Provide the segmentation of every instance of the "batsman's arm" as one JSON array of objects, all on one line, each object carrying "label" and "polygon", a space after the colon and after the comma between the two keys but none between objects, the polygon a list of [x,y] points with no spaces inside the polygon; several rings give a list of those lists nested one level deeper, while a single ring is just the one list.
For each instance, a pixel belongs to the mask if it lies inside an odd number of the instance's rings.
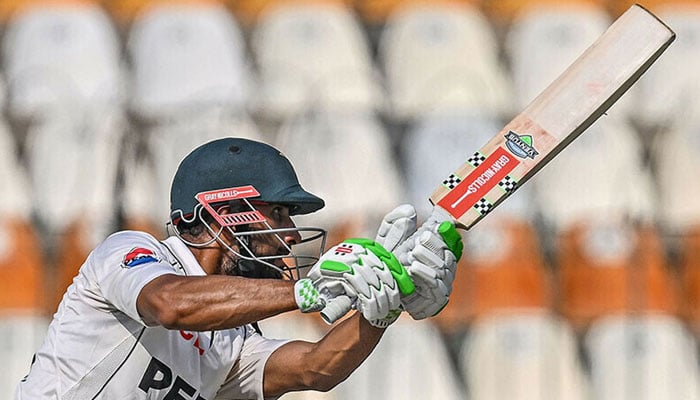
[{"label": "batsman's arm", "polygon": [[347,378],[369,355],[373,351],[386,329],[372,327],[358,312],[334,326],[321,340],[315,343],[302,341],[292,341],[282,346],[271,355],[266,364],[263,383],[265,397],[275,397],[291,391],[307,390],[328,391]]}]

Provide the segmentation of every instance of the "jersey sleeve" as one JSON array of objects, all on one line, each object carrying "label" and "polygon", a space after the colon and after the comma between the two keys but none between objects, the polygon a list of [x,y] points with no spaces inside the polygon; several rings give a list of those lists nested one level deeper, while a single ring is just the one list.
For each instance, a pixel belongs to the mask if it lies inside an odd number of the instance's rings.
[{"label": "jersey sleeve", "polygon": [[249,324],[246,328],[246,338],[239,358],[233,366],[226,380],[217,394],[215,399],[242,399],[273,400],[277,398],[264,397],[263,390],[263,378],[265,365],[271,354],[281,346],[289,342],[289,340],[281,340],[265,338],[254,330]]},{"label": "jersey sleeve", "polygon": [[88,279],[93,282],[95,294],[102,296],[106,302],[135,320],[145,324],[137,310],[136,301],[141,289],[148,283],[157,277],[166,274],[177,274],[175,268],[170,264],[168,255],[162,244],[150,235],[139,232],[120,232],[109,237],[92,252],[86,263]]}]

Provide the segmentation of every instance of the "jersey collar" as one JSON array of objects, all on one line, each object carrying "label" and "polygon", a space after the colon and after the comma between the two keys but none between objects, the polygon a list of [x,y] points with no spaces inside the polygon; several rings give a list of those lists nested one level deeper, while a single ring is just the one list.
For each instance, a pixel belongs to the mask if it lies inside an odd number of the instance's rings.
[{"label": "jersey collar", "polygon": [[170,250],[184,271],[186,276],[203,276],[207,275],[190,250],[177,236],[171,236],[161,242]]}]

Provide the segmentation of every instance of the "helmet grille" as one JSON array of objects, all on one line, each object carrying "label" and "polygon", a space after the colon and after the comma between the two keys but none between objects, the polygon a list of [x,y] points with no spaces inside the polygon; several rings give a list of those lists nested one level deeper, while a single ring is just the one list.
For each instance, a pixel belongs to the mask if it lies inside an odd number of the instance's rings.
[{"label": "helmet grille", "polygon": [[250,211],[242,212],[231,214],[220,215],[217,213],[218,217],[221,219],[220,223],[223,222],[222,225],[227,226],[232,226],[246,224],[256,223],[265,221],[264,216],[260,212],[256,210],[257,211]]}]

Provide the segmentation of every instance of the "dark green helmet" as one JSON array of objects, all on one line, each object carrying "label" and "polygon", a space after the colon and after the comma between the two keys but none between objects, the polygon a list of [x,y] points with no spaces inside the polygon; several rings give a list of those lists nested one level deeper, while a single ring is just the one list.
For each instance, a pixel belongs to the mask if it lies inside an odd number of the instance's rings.
[{"label": "dark green helmet", "polygon": [[241,138],[222,138],[202,145],[194,150],[182,160],[174,177],[171,188],[171,221],[176,222],[181,218],[191,218],[198,203],[195,197],[198,193],[215,190],[233,188],[251,185],[261,194],[253,200],[289,205],[291,215],[306,214],[317,211],[326,205],[322,199],[304,190],[299,183],[297,176],[289,160],[278,150],[268,144]]}]

